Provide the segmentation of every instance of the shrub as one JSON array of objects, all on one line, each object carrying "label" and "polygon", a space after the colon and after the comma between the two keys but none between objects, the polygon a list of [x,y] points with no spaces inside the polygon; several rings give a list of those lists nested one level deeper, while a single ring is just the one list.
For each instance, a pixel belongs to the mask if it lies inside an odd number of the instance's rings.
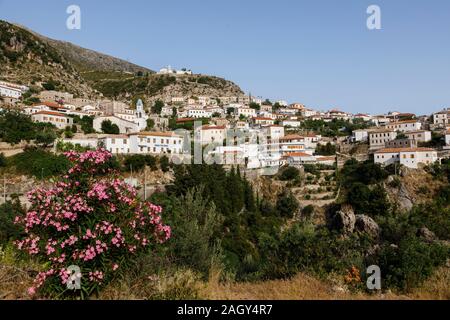
[{"label": "shrub", "polygon": [[74,275],[67,268],[74,265],[79,267],[81,274],[75,274],[75,277],[81,277],[81,292],[72,291],[72,294],[80,294],[82,298],[89,296],[121,274],[141,252],[148,250],[157,244],[165,242],[170,236],[170,227],[163,225],[160,216],[162,209],[148,202],[142,202],[137,196],[137,190],[120,179],[111,168],[112,154],[102,149],[83,153],[69,152],[65,154],[72,165],[65,176],[61,177],[52,189],[37,188],[28,194],[31,207],[24,217],[16,217],[16,223],[25,229],[25,237],[15,242],[18,248],[46,265],[44,270],[40,271],[35,279],[33,287],[29,288],[29,293],[33,295],[39,291],[47,295],[67,294],[67,283],[72,280]]},{"label": "shrub", "polygon": [[294,167],[288,167],[281,172],[280,176],[280,180],[285,181],[287,181],[297,179],[299,178],[299,174],[300,174],[298,169]]},{"label": "shrub", "polygon": [[299,204],[296,198],[289,192],[285,191],[279,195],[276,205],[277,212],[278,212],[280,216],[284,217],[288,217],[290,218],[295,216],[299,208]]},{"label": "shrub", "polygon": [[101,123],[101,129],[103,133],[108,134],[119,134],[120,132],[120,130],[118,126],[110,121],[111,120],[106,120]]},{"label": "shrub", "polygon": [[6,167],[6,158],[4,154],[2,153],[0,153],[0,168],[2,167]]},{"label": "shrub", "polygon": [[448,258],[450,252],[448,248],[436,243],[430,244],[423,242],[415,237],[409,237],[404,239],[400,242],[398,247],[387,245],[382,248],[378,258],[378,264],[383,272],[383,278],[387,287],[395,287],[407,290],[417,286],[422,283],[425,279],[429,277],[436,268],[444,264]]},{"label": "shrub", "polygon": [[314,206],[310,205],[307,206],[302,209],[302,215],[304,215],[306,217],[311,217],[312,213],[313,215],[314,210]]},{"label": "shrub", "polygon": [[19,173],[35,177],[39,179],[43,179],[48,178],[66,173],[70,165],[69,161],[63,156],[54,154],[38,148],[33,147],[31,148],[27,148],[24,152],[11,157],[9,161],[11,166],[13,166],[17,169]]},{"label": "shrub", "polygon": [[168,157],[166,156],[162,156],[159,161],[161,170],[164,172],[168,172],[170,167],[170,163]]},{"label": "shrub", "polygon": [[21,234],[23,230],[18,226],[14,224],[14,218],[17,216],[21,216],[25,213],[19,201],[15,200],[16,201],[8,201],[5,203],[0,205],[0,243],[4,243],[12,239],[17,239]]}]

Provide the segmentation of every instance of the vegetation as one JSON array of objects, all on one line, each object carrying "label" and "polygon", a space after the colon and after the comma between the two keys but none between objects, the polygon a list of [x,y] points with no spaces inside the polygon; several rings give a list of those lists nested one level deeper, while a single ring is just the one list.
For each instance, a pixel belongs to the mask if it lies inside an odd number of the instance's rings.
[{"label": "vegetation", "polygon": [[46,146],[52,144],[57,136],[57,130],[53,125],[44,123],[34,123],[29,116],[23,114],[17,111],[3,110],[5,111],[0,111],[0,140],[13,144],[17,144],[23,141],[29,142],[34,140],[39,144]]},{"label": "vegetation", "polygon": [[118,134],[120,133],[120,129],[119,128],[116,124],[113,124],[110,120],[106,120],[101,123],[101,129],[103,133],[108,134]]},{"label": "vegetation", "polygon": [[328,142],[326,145],[318,144],[315,152],[316,155],[329,156],[335,155],[337,150],[335,145]]},{"label": "vegetation", "polygon": [[[72,165],[66,176],[60,178],[52,189],[37,189],[30,192],[31,210],[24,216],[19,216],[16,221],[24,230],[24,235],[15,242],[18,249],[40,261],[45,267],[37,274],[33,286],[28,289],[30,296],[39,293],[50,296],[78,296],[82,298],[88,297],[129,269],[140,253],[149,251],[154,247],[168,240],[171,234],[170,227],[162,223],[160,215],[162,209],[150,203],[141,201],[137,196],[137,190],[111,174],[110,162],[112,155],[102,150],[81,153],[70,152],[65,154]],[[66,266],[75,265],[79,267],[78,274],[84,279],[80,283],[80,291],[68,290],[66,283],[73,274]]]},{"label": "vegetation", "polygon": [[352,131],[359,129],[364,129],[369,127],[369,123],[359,121],[355,121],[352,123],[346,120],[334,119],[330,122],[326,122],[323,120],[311,120],[307,119],[304,121],[302,121],[302,126],[301,126],[304,130],[313,131],[323,136],[327,137],[346,136],[351,135]]},{"label": "vegetation", "polygon": [[64,156],[54,154],[37,147],[29,147],[24,150],[24,152],[13,156],[7,159],[7,166],[15,169],[17,173],[32,176],[38,179],[46,179],[65,174],[69,168],[70,164]]}]

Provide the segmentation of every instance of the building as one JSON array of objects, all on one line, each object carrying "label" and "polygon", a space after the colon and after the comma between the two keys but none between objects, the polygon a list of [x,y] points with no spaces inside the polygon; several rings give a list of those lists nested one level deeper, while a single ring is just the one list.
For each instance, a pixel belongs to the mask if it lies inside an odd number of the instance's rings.
[{"label": "building", "polygon": [[302,152],[294,152],[292,153],[288,153],[288,154],[284,156],[288,165],[291,166],[301,166],[305,164],[312,164],[316,163],[316,157],[310,154]]},{"label": "building", "polygon": [[62,113],[55,112],[49,111],[40,111],[31,115],[32,121],[37,122],[45,123],[49,123],[54,125],[59,129],[64,129],[69,126],[73,126],[73,119],[70,117]]},{"label": "building", "polygon": [[385,148],[375,152],[374,157],[374,162],[385,166],[397,163],[399,163],[409,168],[416,169],[421,165],[428,165],[433,163],[439,160],[437,154],[436,150],[429,148]]},{"label": "building", "polygon": [[100,144],[107,150],[114,154],[130,154],[131,152],[130,140],[128,136],[129,135],[108,135],[99,139]]},{"label": "building", "polygon": [[306,142],[304,137],[299,135],[293,134],[295,135],[288,135],[283,137],[279,139],[281,156],[282,155],[286,155],[290,153],[295,153],[299,152],[306,153],[313,155],[315,150],[313,148],[309,148],[306,146]]},{"label": "building", "polygon": [[243,116],[248,118],[252,118],[256,116],[256,110],[252,108],[248,107],[240,107],[238,108],[237,109],[237,116],[239,117]]},{"label": "building", "polygon": [[407,120],[403,121],[399,121],[386,124],[385,128],[391,130],[403,132],[417,131],[421,130],[422,126],[421,122],[420,122],[416,120]]},{"label": "building", "polygon": [[395,139],[387,142],[386,141],[385,148],[415,148],[418,146],[416,140],[412,140],[407,138],[405,139],[397,139],[399,138]]},{"label": "building", "polygon": [[183,143],[184,137],[173,132],[140,132],[138,133],[134,133],[129,135],[130,144],[131,148],[131,153],[136,154],[183,154]]},{"label": "building", "polygon": [[226,138],[227,131],[225,126],[211,126],[207,125],[196,129],[195,136],[196,141],[201,141],[199,142],[203,145],[213,143],[223,144],[223,143]]},{"label": "building", "polygon": [[433,123],[435,126],[442,127],[447,127],[450,122],[449,120],[450,118],[450,109],[448,108],[433,114]]},{"label": "building", "polygon": [[353,116],[353,120],[358,120],[366,122],[368,122],[372,120],[372,116],[366,114],[362,114],[360,113],[358,114],[357,114]]},{"label": "building", "polygon": [[100,132],[102,131],[101,127],[103,122],[108,120],[115,124],[119,127],[119,131],[121,134],[125,134],[140,131],[139,126],[139,125],[134,122],[129,121],[118,117],[116,116],[100,116],[93,119],[93,127],[95,131]]},{"label": "building", "polygon": [[369,140],[370,150],[375,150],[385,148],[386,143],[397,138],[397,132],[393,130],[383,129],[379,130],[369,131]]},{"label": "building", "polygon": [[184,68],[180,70],[173,69],[170,65],[169,66],[161,68],[158,72],[158,74],[165,75],[169,74],[170,75],[191,75],[194,73],[190,70],[188,70]]},{"label": "building", "polygon": [[211,118],[213,113],[212,111],[204,109],[188,109],[187,112],[187,117],[192,118]]},{"label": "building", "polygon": [[445,134],[445,138],[446,146],[450,146],[450,130],[447,130]]},{"label": "building", "polygon": [[126,135],[107,135],[99,139],[99,143],[107,150],[114,154],[153,154],[157,155],[164,154],[179,154],[183,153],[183,143],[184,139],[183,137],[172,132],[139,132]]},{"label": "building", "polygon": [[301,122],[298,120],[284,120],[283,119],[282,124],[284,127],[299,128],[301,126]]},{"label": "building", "polygon": [[256,117],[251,119],[254,125],[259,126],[269,126],[274,125],[275,120],[271,118],[265,117]]},{"label": "building", "polygon": [[3,97],[11,98],[16,99],[20,99],[23,93],[24,93],[29,90],[29,88],[25,86],[15,84],[2,81],[0,81],[0,96]]},{"label": "building", "polygon": [[403,133],[409,138],[407,139],[415,140],[418,142],[428,142],[432,140],[432,135],[431,131],[421,130],[417,131],[411,131]]},{"label": "building", "polygon": [[317,111],[310,109],[302,109],[301,112],[301,116],[307,118],[313,117],[317,115]]},{"label": "building", "polygon": [[361,129],[357,130],[353,130],[351,138],[351,142],[367,142],[369,139],[369,130],[365,129]]}]

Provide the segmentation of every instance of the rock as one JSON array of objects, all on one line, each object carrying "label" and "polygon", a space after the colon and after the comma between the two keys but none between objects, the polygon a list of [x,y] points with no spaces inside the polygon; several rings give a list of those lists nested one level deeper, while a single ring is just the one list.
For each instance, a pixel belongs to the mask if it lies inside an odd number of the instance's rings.
[{"label": "rock", "polygon": [[400,209],[407,211],[411,210],[413,207],[413,201],[412,201],[408,191],[404,185],[402,184],[400,187],[398,194],[398,202]]},{"label": "rock", "polygon": [[343,207],[341,210],[337,211],[334,217],[333,222],[333,227],[345,234],[351,234],[354,230],[356,218],[353,209],[350,207]]},{"label": "rock", "polygon": [[377,254],[380,250],[381,249],[380,245],[376,244],[377,245],[372,246],[367,250],[366,255],[368,257],[377,255]]},{"label": "rock", "polygon": [[378,225],[373,219],[368,216],[364,215],[356,215],[355,227],[357,231],[361,232],[366,233],[372,237],[374,238],[378,238],[380,231],[380,229]]},{"label": "rock", "polygon": [[417,236],[423,239],[428,242],[432,242],[436,240],[437,239],[434,233],[427,228],[425,227],[421,227],[417,232]]}]

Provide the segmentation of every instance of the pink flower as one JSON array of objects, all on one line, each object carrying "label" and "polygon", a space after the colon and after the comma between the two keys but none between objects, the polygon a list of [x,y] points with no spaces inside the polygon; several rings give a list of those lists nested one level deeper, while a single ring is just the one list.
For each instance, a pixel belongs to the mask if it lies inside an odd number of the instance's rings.
[{"label": "pink flower", "polygon": [[27,291],[30,296],[34,296],[36,293],[36,288],[32,287],[29,287]]}]

